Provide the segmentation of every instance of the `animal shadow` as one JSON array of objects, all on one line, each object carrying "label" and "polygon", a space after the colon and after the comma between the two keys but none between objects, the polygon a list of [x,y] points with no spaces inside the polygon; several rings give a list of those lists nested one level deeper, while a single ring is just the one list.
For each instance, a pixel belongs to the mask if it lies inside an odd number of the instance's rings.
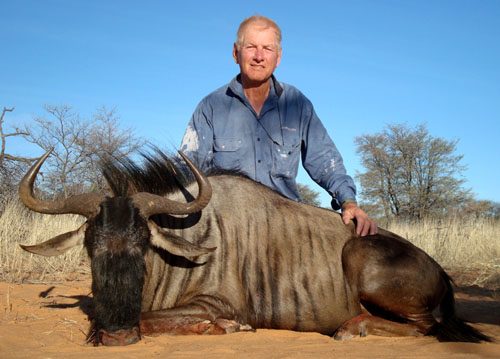
[{"label": "animal shadow", "polygon": [[478,323],[498,325],[500,326],[500,297],[499,292],[500,291],[481,287],[476,285],[472,285],[468,286],[458,286],[453,289],[456,295],[456,302],[457,314],[466,321],[473,323]]},{"label": "animal shadow", "polygon": [[[50,290],[51,292],[54,288],[53,286],[47,290],[40,293],[39,297],[44,298],[51,298],[52,300],[48,302],[41,302],[42,306],[49,308],[58,309],[79,308],[82,312],[88,316],[89,320],[92,320],[94,317],[94,305],[93,298],[89,295],[77,295],[67,296],[65,295],[49,296]],[[67,299],[76,300],[75,302],[69,303],[62,303],[59,301],[66,301]]]}]

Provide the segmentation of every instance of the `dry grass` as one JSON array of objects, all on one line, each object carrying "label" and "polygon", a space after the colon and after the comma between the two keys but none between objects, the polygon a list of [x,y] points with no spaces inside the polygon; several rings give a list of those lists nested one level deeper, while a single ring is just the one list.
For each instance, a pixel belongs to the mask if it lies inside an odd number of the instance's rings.
[{"label": "dry grass", "polygon": [[[38,214],[27,210],[18,202],[10,202],[0,218],[0,280],[9,282],[32,281],[52,281],[59,277],[76,279],[80,273],[89,273],[88,259],[82,247],[72,249],[63,255],[55,257],[43,257],[30,254],[20,249],[19,244],[32,244],[39,243],[59,234],[78,228],[83,221],[83,217],[72,215],[61,215],[55,216]],[[446,268],[476,274],[467,276],[474,282],[467,284],[488,285],[495,284],[500,287],[500,222],[486,219],[467,220],[455,218],[444,221],[429,220],[411,224],[394,222],[387,225],[388,229],[406,238],[424,250]]]},{"label": "dry grass", "polygon": [[74,277],[83,272],[89,272],[86,255],[82,247],[74,248],[59,257],[44,257],[31,254],[21,249],[19,244],[33,244],[42,242],[62,233],[78,228],[83,222],[84,218],[76,215],[61,215],[53,216],[40,214],[29,211],[20,202],[12,201],[6,207],[0,218],[0,280],[10,282],[27,281],[31,282],[44,281],[54,281],[61,275],[70,275]]},{"label": "dry grass", "polygon": [[445,268],[454,272],[460,271],[464,273],[462,285],[471,285],[486,286],[500,289],[500,221],[489,218],[450,218],[443,221],[430,219],[411,224],[398,222],[389,223],[388,229],[404,237],[425,251]]}]

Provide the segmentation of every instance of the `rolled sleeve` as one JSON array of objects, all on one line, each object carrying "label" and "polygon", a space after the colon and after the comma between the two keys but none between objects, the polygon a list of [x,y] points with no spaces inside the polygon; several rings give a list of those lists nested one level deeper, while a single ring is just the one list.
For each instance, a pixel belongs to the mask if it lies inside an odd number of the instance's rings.
[{"label": "rolled sleeve", "polygon": [[327,191],[332,197],[332,208],[336,210],[340,209],[343,202],[348,199],[355,200],[356,196],[356,187],[353,180],[346,172],[341,155],[314,111],[311,104],[308,104],[310,108],[303,112],[310,117],[308,121],[304,121],[307,125],[304,132],[304,144],[302,154],[302,158],[303,166],[314,181]]}]

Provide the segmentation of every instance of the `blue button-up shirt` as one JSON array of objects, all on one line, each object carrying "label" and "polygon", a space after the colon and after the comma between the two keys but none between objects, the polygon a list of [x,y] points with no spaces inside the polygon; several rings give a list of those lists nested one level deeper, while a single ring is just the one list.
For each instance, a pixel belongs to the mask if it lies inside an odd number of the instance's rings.
[{"label": "blue button-up shirt", "polygon": [[181,150],[203,170],[213,167],[228,169],[238,169],[253,179],[273,189],[292,200],[301,201],[295,180],[300,158],[304,167],[313,180],[330,193],[333,199],[332,207],[337,210],[345,199],[355,199],[356,188],[352,178],[346,174],[341,156],[316,114],[310,101],[294,87],[277,81],[273,75],[269,94],[259,115],[256,113],[244,93],[239,76],[228,84],[211,93],[200,102],[189,123],[181,145]]}]

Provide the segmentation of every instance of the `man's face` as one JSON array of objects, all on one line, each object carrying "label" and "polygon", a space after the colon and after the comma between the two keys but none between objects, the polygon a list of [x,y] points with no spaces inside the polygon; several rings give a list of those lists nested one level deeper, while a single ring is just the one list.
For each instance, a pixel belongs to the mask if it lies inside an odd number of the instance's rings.
[{"label": "man's face", "polygon": [[233,52],[233,56],[236,63],[239,64],[243,80],[248,82],[253,85],[257,85],[267,81],[271,76],[273,72],[280,63],[281,55],[281,50],[278,43],[275,31],[270,27],[264,27],[260,24],[251,24],[246,27],[243,34],[242,41],[239,51],[234,45]]}]

